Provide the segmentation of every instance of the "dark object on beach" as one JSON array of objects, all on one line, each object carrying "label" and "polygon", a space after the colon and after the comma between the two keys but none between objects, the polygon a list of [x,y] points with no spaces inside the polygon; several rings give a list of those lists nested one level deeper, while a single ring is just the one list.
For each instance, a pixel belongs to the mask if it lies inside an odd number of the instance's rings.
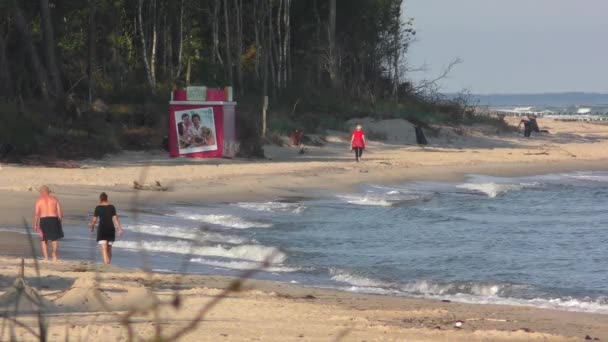
[{"label": "dark object on beach", "polygon": [[524,136],[526,137],[530,137],[531,135],[532,130],[530,121],[529,120],[525,120],[524,123]]},{"label": "dark object on beach", "polygon": [[307,295],[302,298],[306,299],[316,299],[316,297],[312,295]]},{"label": "dark object on beach", "polygon": [[[524,136],[526,137],[530,137],[532,130],[532,125],[531,118],[527,118],[527,117],[520,121],[517,127],[518,132],[519,130],[519,128],[523,123],[524,127]],[[534,122],[536,122],[535,119]],[[538,126],[537,123],[536,126]]]},{"label": "dark object on beach", "polygon": [[444,299],[443,301],[442,299],[442,302],[447,303],[451,303],[451,300]]},{"label": "dark object on beach", "polygon": [[295,129],[291,131],[289,139],[289,145],[292,146],[300,146],[302,143],[302,139],[304,134],[303,131],[296,129]]},{"label": "dark object on beach", "polygon": [[416,141],[418,145],[427,145],[428,143],[423,132],[421,127],[419,126],[415,126]]},{"label": "dark object on beach", "polygon": [[537,122],[535,117],[531,117],[529,118],[531,131],[536,132],[540,132],[540,129]]},{"label": "dark object on beach", "polygon": [[168,136],[163,136],[162,145],[163,150],[167,152],[169,152],[169,141]]},{"label": "dark object on beach", "polygon": [[585,338],[585,340],[592,340],[592,338],[588,335],[586,335]]},{"label": "dark object on beach", "polygon": [[134,180],[133,184],[133,188],[139,190],[145,190],[162,191],[166,191],[169,189],[166,187],[161,185],[160,181],[156,181],[155,184],[151,185],[141,184]]}]

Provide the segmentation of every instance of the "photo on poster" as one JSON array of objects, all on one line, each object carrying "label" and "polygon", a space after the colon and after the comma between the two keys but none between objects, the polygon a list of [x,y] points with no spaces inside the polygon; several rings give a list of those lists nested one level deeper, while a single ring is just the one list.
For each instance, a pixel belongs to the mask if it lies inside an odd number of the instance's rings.
[{"label": "photo on poster", "polygon": [[179,154],[186,154],[200,152],[213,151],[218,150],[216,136],[213,107],[203,108],[191,109],[174,112],[176,125],[177,135],[179,150]]}]

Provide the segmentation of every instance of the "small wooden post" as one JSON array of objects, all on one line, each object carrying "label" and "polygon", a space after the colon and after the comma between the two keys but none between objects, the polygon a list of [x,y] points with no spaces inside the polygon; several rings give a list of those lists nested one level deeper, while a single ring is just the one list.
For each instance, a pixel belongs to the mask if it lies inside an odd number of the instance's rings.
[{"label": "small wooden post", "polygon": [[24,264],[24,260],[22,257],[21,262],[20,277],[23,278],[24,278],[25,271],[24,270],[25,266]]},{"label": "small wooden post", "polygon": [[262,130],[262,134],[265,138],[267,131],[267,118],[268,100],[268,96],[264,96],[263,113],[263,120],[262,124],[263,124]]}]

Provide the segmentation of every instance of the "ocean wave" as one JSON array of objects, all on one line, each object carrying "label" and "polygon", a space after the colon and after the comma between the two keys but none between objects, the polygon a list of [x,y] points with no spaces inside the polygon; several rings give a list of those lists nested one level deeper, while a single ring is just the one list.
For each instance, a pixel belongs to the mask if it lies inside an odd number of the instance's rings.
[{"label": "ocean wave", "polygon": [[177,213],[176,216],[190,220],[196,221],[209,224],[221,226],[229,228],[238,229],[261,228],[267,228],[272,227],[273,224],[250,221],[244,219],[236,216],[224,214],[206,214],[206,215],[186,213]]},{"label": "ocean wave", "polygon": [[334,268],[330,268],[329,272],[332,280],[339,282],[346,283],[354,286],[370,288],[368,287],[374,287],[378,288],[390,285],[381,281],[358,275],[353,274],[345,271]]},{"label": "ocean wave", "polygon": [[440,300],[450,300],[464,303],[483,304],[515,305],[571,311],[608,314],[608,297],[601,296],[594,298],[587,297],[583,299],[571,297],[557,298],[536,298],[530,299],[513,297],[511,292],[513,288],[524,286],[505,284],[467,282],[447,283],[438,283],[426,280],[419,280],[414,282],[402,284],[391,283],[335,269],[330,269],[331,279],[339,283],[343,283],[348,286],[340,285],[335,288],[353,292],[388,295],[397,295]]},{"label": "ocean wave", "polygon": [[573,173],[567,173],[559,174],[562,176],[568,178],[573,178],[579,180],[596,182],[600,182],[604,183],[608,182],[608,173],[604,172],[575,172]]},{"label": "ocean wave", "polygon": [[286,213],[299,214],[303,212],[306,208],[305,206],[299,203],[275,202],[265,202],[261,203],[251,202],[241,202],[234,205],[244,209],[261,212]]},{"label": "ocean wave", "polygon": [[187,255],[208,256],[229,258],[261,262],[268,261],[272,264],[282,264],[287,258],[286,254],[274,247],[270,247],[259,245],[243,245],[231,247],[226,247],[221,245],[207,246],[197,246],[189,242],[185,241],[116,241],[113,246],[117,248],[121,248],[135,250],[141,250],[151,252],[159,252],[180,254]]},{"label": "ocean wave", "polygon": [[446,299],[458,302],[476,304],[487,304],[506,305],[525,306],[566,311],[582,312],[604,314],[608,314],[608,302],[605,298],[589,299],[579,299],[570,297],[560,298],[539,298],[527,299],[508,297],[490,296],[486,297],[463,294],[439,296],[422,296],[420,297],[435,299]]},{"label": "ocean wave", "polygon": [[484,194],[491,198],[494,198],[501,194],[505,193],[509,191],[517,191],[522,189],[526,186],[523,184],[504,184],[492,182],[486,183],[468,183],[457,185],[457,188],[465,189]]},{"label": "ocean wave", "polygon": [[269,272],[286,273],[291,272],[295,272],[299,270],[298,268],[289,267],[278,265],[273,265],[265,266],[264,263],[259,262],[245,261],[226,261],[214,260],[202,258],[193,258],[189,261],[197,263],[223,268],[239,270],[259,270]]},{"label": "ocean wave", "polygon": [[346,202],[350,204],[360,205],[365,206],[378,206],[389,207],[394,205],[395,203],[391,201],[386,199],[385,196],[381,195],[369,194],[363,195],[338,195],[337,197]]},{"label": "ocean wave", "polygon": [[190,228],[165,226],[143,224],[141,225],[124,225],[123,228],[139,233],[158,236],[169,237],[191,240],[201,242],[203,241],[236,244],[242,244],[250,242],[250,241],[244,238],[232,235],[204,232],[195,227]]}]

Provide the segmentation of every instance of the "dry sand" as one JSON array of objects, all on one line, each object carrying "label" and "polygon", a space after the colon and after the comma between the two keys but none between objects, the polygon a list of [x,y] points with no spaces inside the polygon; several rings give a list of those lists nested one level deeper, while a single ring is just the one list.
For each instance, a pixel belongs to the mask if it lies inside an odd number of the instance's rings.
[{"label": "dry sand", "polygon": [[[345,191],[354,185],[366,182],[393,183],[425,179],[457,180],[469,173],[496,175],[529,175],[542,173],[607,169],[608,126],[593,123],[563,122],[540,119],[539,124],[550,132],[527,139],[512,132],[500,133],[490,126],[440,127],[438,137],[427,133],[428,147],[413,146],[413,129],[403,122],[362,122],[373,130],[375,136],[386,136],[385,142],[370,141],[362,163],[355,163],[346,143],[349,136],[332,131],[323,147],[307,146],[303,155],[298,148],[266,147],[267,161],[168,159],[164,153],[129,152],[100,161],[84,161],[80,168],[69,169],[0,165],[0,227],[17,229],[30,221],[37,187],[48,183],[62,202],[67,216],[85,215],[95,206],[98,193],[105,190],[120,208],[137,207],[139,202],[159,204],[180,201],[196,203],[271,199],[282,196],[308,196],[321,191]],[[608,316],[507,306],[475,305],[353,294],[302,288],[284,284],[250,281],[251,290],[232,294],[211,311],[197,329],[183,337],[186,341],[299,340],[366,340],[423,341],[580,340],[588,336],[608,341]],[[157,300],[172,300],[174,276],[127,271],[116,268],[62,261],[56,264],[42,264],[41,293],[47,301],[50,340],[64,340],[67,333],[73,340],[104,341],[125,339],[127,332],[119,319],[128,307],[151,305]],[[214,299],[230,280],[222,277],[185,276],[180,290],[183,302],[180,310],[164,308],[160,314],[161,324],[155,323],[153,315],[140,313],[133,318],[135,333],[149,338],[159,326],[165,333],[176,331],[191,320],[197,310]],[[9,293],[19,269],[18,256],[29,256],[25,235],[0,232],[0,253],[13,256],[1,258],[0,290]],[[133,180],[147,185],[158,181],[169,188],[167,192],[132,191]],[[22,326],[15,330],[19,340],[31,340]],[[36,329],[33,316],[24,315],[25,324]],[[30,285],[36,285],[32,268],[26,272]],[[8,340],[9,328],[0,331],[0,340]],[[462,329],[453,328],[456,320],[464,321]],[[100,286],[95,286],[96,273],[103,280]]]},{"label": "dry sand", "polygon": [[[523,307],[461,304],[457,303],[347,293],[335,291],[297,287],[285,284],[251,280],[246,280],[241,291],[230,293],[208,312],[194,330],[183,336],[182,341],[334,341],[338,340],[351,341],[573,341],[582,340],[587,336],[604,340],[608,339],[607,317],[603,315],[564,312]],[[135,335],[150,339],[160,327],[164,336],[169,336],[189,324],[198,313],[222,294],[222,288],[227,288],[233,279],[219,276],[173,275],[145,273],[85,263],[61,261],[54,264],[42,263],[40,278],[36,277],[32,262],[28,260],[25,275],[29,284],[39,286],[42,290],[38,292],[47,304],[41,308],[50,327],[49,332],[50,340],[64,340],[67,330],[71,341],[118,341],[127,339],[127,330],[123,322],[128,310],[135,308],[140,311],[130,317]],[[0,257],[2,275],[0,283],[6,289],[19,273],[20,261],[15,258]],[[36,330],[36,315],[21,315],[21,321]],[[18,341],[33,340],[32,334],[17,327],[16,334]],[[153,308],[157,303],[164,303],[156,319]],[[179,293],[180,306],[176,309],[172,304]],[[8,328],[0,339],[8,339]],[[455,326],[458,321],[462,322],[460,329]],[[4,293],[0,298],[0,305],[3,304]],[[36,308],[30,306],[30,313]]]}]

